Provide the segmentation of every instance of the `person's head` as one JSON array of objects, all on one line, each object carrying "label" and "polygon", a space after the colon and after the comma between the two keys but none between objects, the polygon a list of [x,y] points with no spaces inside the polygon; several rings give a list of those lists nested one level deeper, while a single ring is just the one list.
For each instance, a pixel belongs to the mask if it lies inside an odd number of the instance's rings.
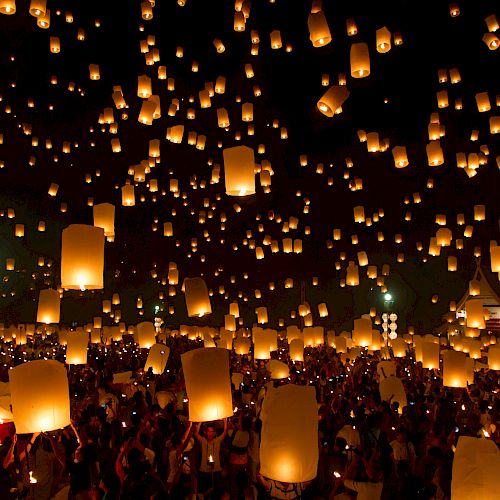
[{"label": "person's head", "polygon": [[208,425],[206,428],[206,434],[207,438],[209,441],[214,439],[216,436],[216,430],[214,426],[212,425]]}]

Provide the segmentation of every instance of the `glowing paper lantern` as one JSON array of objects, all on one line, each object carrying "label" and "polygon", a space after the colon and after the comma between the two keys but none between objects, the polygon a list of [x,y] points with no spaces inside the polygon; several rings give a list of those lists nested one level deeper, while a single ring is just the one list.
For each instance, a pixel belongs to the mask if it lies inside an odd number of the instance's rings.
[{"label": "glowing paper lantern", "polygon": [[496,345],[497,346],[490,346],[488,349],[488,365],[490,369],[500,371],[500,346]]},{"label": "glowing paper lantern", "polygon": [[391,32],[385,27],[376,30],[376,48],[378,53],[384,53],[388,52],[391,48]]},{"label": "glowing paper lantern", "polygon": [[115,209],[114,205],[107,203],[100,204],[94,205],[93,210],[94,226],[103,228],[106,237],[114,236],[115,232],[114,224],[115,216]]},{"label": "glowing paper lantern", "polygon": [[229,375],[229,354],[227,350],[218,348],[206,349],[202,348],[189,351],[181,355],[182,364],[189,403],[189,420],[197,422],[208,422],[232,416],[233,412],[230,376]]},{"label": "glowing paper lantern", "polygon": [[292,385],[285,385],[277,389],[269,388],[263,402],[261,413],[262,427],[260,451],[260,473],[268,478],[283,482],[298,483],[314,479],[317,473],[318,457],[318,446],[317,442],[318,424],[316,396],[314,387],[307,387]]},{"label": "glowing paper lantern", "polygon": [[234,340],[234,350],[236,354],[241,355],[247,355],[250,351],[251,346],[251,342],[249,338],[239,337]]},{"label": "glowing paper lantern", "polygon": [[137,334],[139,346],[141,348],[145,348],[149,349],[155,344],[156,340],[156,333],[153,322],[142,322],[137,325]]},{"label": "glowing paper lantern", "polygon": [[354,320],[353,338],[353,342],[356,346],[367,347],[371,345],[372,341],[372,324],[371,319],[360,318]]},{"label": "glowing paper lantern", "polygon": [[351,46],[350,55],[351,77],[356,78],[362,78],[370,76],[370,63],[369,52],[368,47],[366,43],[355,43]]},{"label": "glowing paper lantern", "polygon": [[152,367],[152,373],[156,375],[161,375],[164,370],[168,360],[170,351],[170,348],[163,344],[157,343],[152,346],[149,351],[148,356],[144,369],[145,373]]},{"label": "glowing paper lantern", "polygon": [[484,318],[483,303],[482,299],[471,299],[466,301],[465,305],[466,317],[466,323],[467,327],[483,329],[486,327]]},{"label": "glowing paper lantern", "polygon": [[16,13],[16,5],[15,0],[0,0],[0,13],[3,14],[8,15],[12,15]]},{"label": "glowing paper lantern", "polygon": [[37,322],[46,324],[59,323],[60,319],[60,295],[57,290],[49,289],[45,289],[39,291],[39,297],[37,313]]},{"label": "glowing paper lantern", "polygon": [[451,487],[451,497],[454,500],[465,500],[476,499],[492,500],[498,497],[498,485],[497,480],[500,467],[500,452],[494,441],[482,438],[477,438],[466,436],[460,436],[458,441],[453,460],[452,478]]},{"label": "glowing paper lantern", "polygon": [[46,0],[31,0],[30,5],[29,11],[30,15],[34,16],[35,17],[39,17],[45,14],[46,10]]},{"label": "glowing paper lantern", "polygon": [[88,349],[87,351],[89,337],[88,332],[84,331],[80,331],[76,330],[78,331],[68,333],[67,340],[66,364],[71,365],[76,365],[87,364],[87,357]]},{"label": "glowing paper lantern", "polygon": [[328,24],[325,17],[324,12],[320,10],[320,11],[314,13],[310,13],[308,17],[308,26],[310,35],[310,39],[314,47],[321,47],[330,43],[332,39]]},{"label": "glowing paper lantern", "polygon": [[80,224],[72,224],[62,231],[61,270],[61,287],[64,289],[74,289],[78,290],[93,289],[103,289],[104,257],[104,230],[101,228]]},{"label": "glowing paper lantern", "polygon": [[255,193],[255,161],[253,149],[246,146],[236,146],[238,147],[227,148],[223,150],[225,179],[226,194],[230,196],[247,196]]},{"label": "glowing paper lantern", "polygon": [[407,400],[405,391],[401,379],[397,378],[397,377],[393,375],[386,378],[380,379],[379,389],[382,401],[399,402],[399,412],[402,412],[403,407],[407,406]]},{"label": "glowing paper lantern", "polygon": [[346,86],[334,85],[328,89],[325,93],[319,100],[317,104],[318,109],[325,115],[328,117],[333,117],[337,110],[341,109],[342,104],[346,101],[349,96],[349,92]]},{"label": "glowing paper lantern", "polygon": [[432,369],[439,369],[439,344],[431,342],[422,342],[422,364],[423,368]]},{"label": "glowing paper lantern", "polygon": [[19,365],[9,371],[12,411],[17,433],[22,434],[53,431],[65,427],[70,424],[70,411],[69,388],[66,370],[63,364],[53,360],[37,360]]},{"label": "glowing paper lantern", "polygon": [[287,364],[274,359],[270,359],[267,370],[271,373],[271,379],[275,379],[275,380],[288,378],[289,374],[289,369]]},{"label": "glowing paper lantern", "polygon": [[394,361],[391,361],[388,360],[384,361],[380,361],[377,365],[377,372],[379,375],[381,379],[386,378],[392,376],[396,376],[396,367]]},{"label": "glowing paper lantern", "polygon": [[297,362],[304,362],[304,341],[300,338],[294,338],[289,345],[289,352],[291,360]]},{"label": "glowing paper lantern", "polygon": [[194,278],[185,278],[182,287],[185,294],[186,305],[189,317],[201,317],[212,312],[210,300],[207,287],[205,281],[199,277]]},{"label": "glowing paper lantern", "polygon": [[445,351],[443,354],[443,385],[447,387],[453,387],[458,388],[467,386],[466,363],[466,354],[462,352],[450,351]]}]

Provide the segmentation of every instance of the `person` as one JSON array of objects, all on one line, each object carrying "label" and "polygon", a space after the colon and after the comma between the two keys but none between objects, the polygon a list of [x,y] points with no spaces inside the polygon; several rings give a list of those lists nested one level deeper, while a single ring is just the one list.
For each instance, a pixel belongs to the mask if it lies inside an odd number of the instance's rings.
[{"label": "person", "polygon": [[243,412],[240,412],[239,418],[236,420],[234,428],[230,431],[229,436],[230,453],[229,460],[230,492],[232,498],[237,498],[240,492],[244,490],[247,485],[247,476],[248,450],[250,439],[250,435],[249,431],[252,424],[251,418],[243,416]]},{"label": "person", "polygon": [[169,494],[174,490],[178,483],[182,470],[182,461],[184,452],[190,440],[192,428],[194,427],[190,421],[181,439],[175,432],[171,440],[171,446],[168,457],[168,477],[166,483],[166,489]]},{"label": "person", "polygon": [[220,458],[221,445],[227,435],[228,427],[227,417],[225,418],[223,431],[221,435],[217,436],[216,428],[213,423],[208,424],[206,428],[206,438],[200,434],[201,427],[201,423],[196,424],[195,439],[199,442],[201,449],[201,462],[199,467],[198,482],[198,493],[203,494],[212,488],[219,482],[222,470]]},{"label": "person", "polygon": [[414,447],[412,443],[408,441],[407,437],[407,433],[405,427],[398,427],[396,439],[391,442],[390,445],[392,449],[392,454],[391,456],[397,472],[397,467],[399,462],[403,460],[409,462],[411,471],[413,471],[415,467],[416,456]]},{"label": "person", "polygon": [[[344,487],[357,493],[357,500],[380,500],[383,488],[383,476],[382,471],[375,459],[375,454],[367,461],[361,459],[359,455],[355,454],[353,459],[348,468],[345,474],[343,481]],[[354,477],[362,462],[364,465],[364,470],[367,480],[363,481],[355,480]]]}]

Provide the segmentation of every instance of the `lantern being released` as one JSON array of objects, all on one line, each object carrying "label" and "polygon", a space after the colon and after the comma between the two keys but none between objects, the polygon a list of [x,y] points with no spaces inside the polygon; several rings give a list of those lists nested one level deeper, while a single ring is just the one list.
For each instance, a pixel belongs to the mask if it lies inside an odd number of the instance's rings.
[{"label": "lantern being released", "polygon": [[255,194],[255,161],[253,149],[246,146],[236,146],[238,147],[227,148],[223,151],[225,179],[226,194],[230,196],[245,196]]},{"label": "lantern being released", "polygon": [[229,354],[226,349],[214,348],[207,349],[201,348],[189,351],[181,355],[182,366],[186,385],[187,396],[189,400],[189,420],[196,422],[208,422],[232,416],[233,412],[230,376],[229,371]]},{"label": "lantern being released", "polygon": [[37,322],[46,324],[59,323],[60,319],[60,295],[57,290],[49,289],[42,290],[40,289],[37,313]]},{"label": "lantern being released", "polygon": [[498,498],[498,491],[497,478],[500,467],[500,452],[495,444],[495,442],[487,439],[464,436],[460,436],[457,444],[453,462],[451,489],[453,499],[458,500],[481,499],[491,499]]},{"label": "lantern being released", "polygon": [[152,322],[142,322],[137,325],[138,342],[140,348],[150,348],[154,345],[156,341],[155,336],[156,334],[154,326]]},{"label": "lantern being released", "polygon": [[146,373],[152,367],[152,373],[156,375],[161,375],[164,370],[168,360],[170,351],[169,347],[163,344],[154,344],[150,349],[144,370]]},{"label": "lantern being released", "polygon": [[62,428],[70,424],[70,411],[69,388],[66,370],[63,364],[53,360],[36,360],[18,366],[9,371],[12,411],[17,433],[22,434],[51,431]]},{"label": "lantern being released", "polygon": [[72,364],[74,365],[87,364],[87,351],[89,336],[88,332],[82,330],[73,332],[68,333],[67,340],[66,363],[68,365]]},{"label": "lantern being released", "polygon": [[268,478],[283,482],[298,483],[314,479],[317,473],[318,455],[318,422],[315,389],[311,387],[296,386],[290,384],[275,389],[269,388],[264,400],[261,413],[262,428],[260,452],[261,474]]},{"label": "lantern being released", "polygon": [[87,289],[103,289],[104,257],[104,232],[103,228],[79,224],[73,224],[63,230],[62,235],[61,268],[61,288],[68,289],[84,290]]},{"label": "lantern being released", "polygon": [[201,317],[207,314],[211,314],[212,312],[210,300],[207,287],[205,281],[199,277],[194,278],[185,278],[182,287],[185,294],[186,305],[189,317]]}]

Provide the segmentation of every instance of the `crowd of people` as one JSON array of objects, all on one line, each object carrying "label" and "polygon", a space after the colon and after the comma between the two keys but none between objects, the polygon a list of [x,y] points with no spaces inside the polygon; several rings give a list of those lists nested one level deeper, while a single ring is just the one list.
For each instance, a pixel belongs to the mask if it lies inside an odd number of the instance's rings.
[{"label": "crowd of people", "polygon": [[[167,338],[170,354],[164,374],[158,375],[142,371],[148,350],[141,350],[126,338],[107,346],[89,346],[87,365],[68,366],[72,425],[62,430],[30,435],[16,435],[14,423],[0,424],[0,499],[35,499],[68,498],[78,500],[202,499],[370,499],[450,499],[454,450],[459,436],[466,435],[490,439],[500,446],[500,433],[497,427],[500,415],[499,378],[495,371],[483,369],[475,373],[474,383],[465,389],[444,388],[439,370],[428,370],[415,363],[411,348],[407,357],[394,359],[397,376],[403,380],[408,405],[400,409],[398,402],[381,400],[377,367],[380,357],[378,353],[368,353],[344,363],[332,347],[305,348],[304,362],[289,361],[285,339],[272,355],[289,365],[290,377],[280,380],[271,380],[266,361],[253,361],[252,357],[230,354],[231,372],[243,374],[242,382],[232,386],[234,413],[233,418],[203,424],[189,421],[188,401],[182,371],[180,355],[190,349],[203,347],[203,342],[189,340],[185,337]],[[318,437],[319,457],[316,479],[299,484],[285,483],[262,476],[259,469],[259,449],[262,424],[259,415],[267,385],[290,384],[315,386],[318,406]],[[51,358],[64,362],[64,348],[48,336],[44,339],[38,336],[26,345],[1,343],[0,381],[8,382],[8,369],[26,360]],[[127,371],[134,373],[128,383],[114,383],[112,374]]]}]

